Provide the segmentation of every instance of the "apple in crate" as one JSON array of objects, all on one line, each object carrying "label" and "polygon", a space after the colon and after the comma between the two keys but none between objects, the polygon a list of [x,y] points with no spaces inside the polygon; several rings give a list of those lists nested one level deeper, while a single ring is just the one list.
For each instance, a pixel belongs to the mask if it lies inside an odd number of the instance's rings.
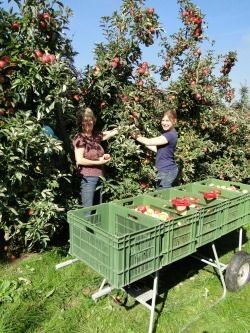
[{"label": "apple in crate", "polygon": [[166,221],[170,221],[172,219],[170,215],[166,212],[161,212],[159,213],[158,214],[158,218],[161,220]]},{"label": "apple in crate", "polygon": [[182,199],[186,199],[190,201],[190,205],[189,208],[197,208],[198,205],[197,205],[199,202],[200,201],[199,198],[191,196],[186,196],[182,197]]},{"label": "apple in crate", "polygon": [[144,214],[148,215],[153,216],[154,212],[154,210],[153,209],[149,207],[150,208],[147,208],[146,212]]},{"label": "apple in crate", "polygon": [[145,213],[147,212],[148,206],[142,205],[135,208],[135,210],[139,212],[144,214]]},{"label": "apple in crate", "polygon": [[173,206],[178,214],[182,215],[186,215],[188,208],[189,210],[190,204],[190,200],[188,199],[179,198],[175,198],[171,200]]},{"label": "apple in crate", "polygon": [[203,195],[205,200],[208,202],[218,198],[218,193],[219,195],[218,191],[211,191],[209,192],[205,192]]}]

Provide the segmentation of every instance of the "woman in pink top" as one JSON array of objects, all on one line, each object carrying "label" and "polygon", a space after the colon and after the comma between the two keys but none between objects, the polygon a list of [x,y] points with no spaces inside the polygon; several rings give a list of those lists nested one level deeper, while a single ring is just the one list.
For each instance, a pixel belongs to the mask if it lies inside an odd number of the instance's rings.
[{"label": "woman in pink top", "polygon": [[81,177],[81,199],[83,207],[88,207],[93,205],[94,201],[95,193],[100,177],[103,176],[103,166],[110,161],[110,157],[108,154],[104,154],[104,151],[101,145],[101,141],[104,141],[117,134],[117,129],[101,132],[94,131],[94,126],[96,122],[95,116],[93,112],[90,108],[85,108],[81,115],[81,132],[77,133],[73,140],[74,151],[75,155],[76,164],[78,168],[79,173]]}]

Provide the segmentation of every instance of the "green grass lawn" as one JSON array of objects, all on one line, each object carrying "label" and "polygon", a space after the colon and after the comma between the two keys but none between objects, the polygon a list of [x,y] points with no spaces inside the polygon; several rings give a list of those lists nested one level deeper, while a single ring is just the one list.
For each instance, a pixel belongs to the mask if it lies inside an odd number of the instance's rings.
[{"label": "green grass lawn", "polygon": [[[117,306],[110,295],[93,302],[91,296],[99,287],[103,278],[81,262],[75,263],[60,270],[55,270],[55,265],[68,259],[66,248],[54,248],[46,252],[26,255],[10,263],[0,263],[0,333],[83,333],[144,333],[148,332],[149,316],[149,310],[129,297],[126,307]],[[175,333],[179,332],[194,333],[245,333],[250,332],[250,283],[238,292],[234,293],[228,292],[226,298],[218,302],[223,290],[219,279],[212,267],[204,264],[190,257],[188,257],[166,267],[160,271],[159,286],[159,297],[157,307],[159,313],[156,318],[155,333]],[[217,241],[216,245],[221,262],[228,263],[237,247],[238,233],[234,232]],[[243,248],[250,253],[250,227],[247,228]],[[207,252],[211,248],[207,246],[202,249]],[[143,281],[149,283],[149,277]]]}]

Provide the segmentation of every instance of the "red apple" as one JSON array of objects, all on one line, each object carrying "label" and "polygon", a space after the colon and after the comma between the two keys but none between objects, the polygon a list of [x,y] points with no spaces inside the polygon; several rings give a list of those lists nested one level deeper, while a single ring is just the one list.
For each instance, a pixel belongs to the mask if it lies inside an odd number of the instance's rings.
[{"label": "red apple", "polygon": [[34,56],[37,58],[39,58],[43,56],[43,52],[38,49],[37,48],[34,52]]},{"label": "red apple", "polygon": [[28,216],[32,216],[33,214],[33,209],[32,208],[28,208],[26,211],[26,213]]},{"label": "red apple", "polygon": [[192,20],[192,22],[198,25],[201,25],[202,21],[203,21],[201,17],[193,17]]},{"label": "red apple", "polygon": [[172,95],[168,96],[168,101],[171,102],[175,99],[175,95]]},{"label": "red apple", "polygon": [[141,64],[141,68],[147,69],[148,67],[148,62],[144,62]]},{"label": "red apple", "polygon": [[48,54],[43,54],[42,58],[41,56],[40,58],[41,62],[45,64],[50,62],[50,55]]},{"label": "red apple", "polygon": [[190,84],[192,88],[195,88],[196,86],[196,81],[192,80],[194,81],[191,81],[191,84]]},{"label": "red apple", "polygon": [[129,100],[128,95],[122,95],[121,98],[122,101],[127,102]]},{"label": "red apple", "polygon": [[6,55],[2,57],[2,60],[6,62],[7,63],[11,62],[10,61],[10,56]]},{"label": "red apple", "polygon": [[204,76],[208,76],[210,72],[210,69],[208,68],[204,68],[203,70],[203,74]]},{"label": "red apple", "polygon": [[195,55],[193,56],[199,57],[201,54],[201,50],[200,49],[196,49],[193,54]]},{"label": "red apple", "polygon": [[131,113],[132,116],[137,119],[138,117],[138,113],[134,111]]},{"label": "red apple", "polygon": [[238,129],[238,125],[236,124],[232,124],[230,128],[230,131],[235,134],[236,132],[237,134]]},{"label": "red apple", "polygon": [[149,184],[148,183],[144,181],[140,181],[140,187],[144,189],[149,188]]},{"label": "red apple", "polygon": [[189,16],[189,11],[185,10],[184,10],[181,15],[183,16],[181,17],[185,17]]},{"label": "red apple", "polygon": [[104,154],[103,156],[104,160],[109,160],[110,158],[110,154]]},{"label": "red apple", "polygon": [[194,32],[194,36],[197,37],[199,37],[202,33],[202,29],[200,27],[196,27],[198,28],[195,28]]},{"label": "red apple", "polygon": [[49,56],[50,62],[54,62],[56,59],[55,55],[53,54],[49,54]]},{"label": "red apple", "polygon": [[0,69],[3,69],[7,64],[7,62],[3,60],[0,60]]},{"label": "red apple", "polygon": [[147,207],[142,205],[143,206],[138,206],[136,210],[141,213],[145,213],[147,211]]},{"label": "red apple", "polygon": [[137,69],[138,73],[143,75],[145,73],[146,69],[142,67],[140,67]]},{"label": "red apple", "polygon": [[48,21],[48,19],[49,21],[51,17],[50,13],[46,12],[42,15],[44,19]]},{"label": "red apple", "polygon": [[47,23],[45,21],[41,20],[39,23],[39,27],[42,29],[46,29],[47,27]]},{"label": "red apple", "polygon": [[194,97],[197,101],[199,101],[203,98],[202,97],[200,93],[196,93],[195,92]]},{"label": "red apple", "polygon": [[96,76],[100,74],[100,70],[101,71],[99,66],[97,65],[95,65],[94,68],[94,75]]},{"label": "red apple", "polygon": [[114,57],[112,61],[119,63],[120,61],[119,57]]},{"label": "red apple", "polygon": [[81,98],[80,95],[76,94],[74,96],[73,94],[73,98],[72,96],[73,100],[75,100],[77,102],[79,102]]},{"label": "red apple", "polygon": [[107,104],[105,101],[102,101],[100,104],[100,108],[105,108]]},{"label": "red apple", "polygon": [[149,31],[150,31],[151,34],[154,34],[156,30],[155,27],[150,27]]},{"label": "red apple", "polygon": [[112,60],[111,65],[113,68],[117,68],[119,66],[119,62],[113,61],[115,60]]},{"label": "red apple", "polygon": [[19,30],[20,26],[18,22],[13,22],[11,25],[11,29],[17,31]]},{"label": "red apple", "polygon": [[150,15],[152,15],[154,12],[154,8],[147,8],[146,13]]}]

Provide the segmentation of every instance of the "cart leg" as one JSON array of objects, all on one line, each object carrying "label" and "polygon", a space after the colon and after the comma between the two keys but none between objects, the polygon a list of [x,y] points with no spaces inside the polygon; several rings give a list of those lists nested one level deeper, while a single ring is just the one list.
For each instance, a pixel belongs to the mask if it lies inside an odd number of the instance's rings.
[{"label": "cart leg", "polygon": [[216,267],[219,273],[220,278],[223,288],[223,293],[221,299],[225,298],[227,290],[226,287],[225,280],[223,274],[223,270],[220,262],[219,261],[215,245],[213,244],[215,243],[212,243],[212,247],[215,259],[216,265]]},{"label": "cart leg", "polygon": [[103,280],[99,289],[99,291],[103,289],[107,281],[105,280],[107,279],[103,279]]},{"label": "cart leg", "polygon": [[107,283],[106,279],[103,279],[103,280],[100,287],[97,292],[95,292],[92,296],[93,301],[95,301],[96,302],[98,298],[99,298],[108,294],[112,291],[112,289],[109,285],[105,287],[106,281]]},{"label": "cart leg", "polygon": [[77,258],[73,259],[71,259],[65,262],[57,264],[55,267],[56,269],[57,270],[72,264],[80,260]]},{"label": "cart leg", "polygon": [[242,249],[242,236],[243,230],[244,229],[240,228],[239,233],[239,251],[243,250]]},{"label": "cart leg", "polygon": [[154,322],[155,306],[157,293],[158,289],[158,285],[159,271],[156,271],[155,273],[153,285],[153,292],[151,304],[150,311],[150,317],[149,328],[148,333],[152,333],[153,331],[154,326]]}]

